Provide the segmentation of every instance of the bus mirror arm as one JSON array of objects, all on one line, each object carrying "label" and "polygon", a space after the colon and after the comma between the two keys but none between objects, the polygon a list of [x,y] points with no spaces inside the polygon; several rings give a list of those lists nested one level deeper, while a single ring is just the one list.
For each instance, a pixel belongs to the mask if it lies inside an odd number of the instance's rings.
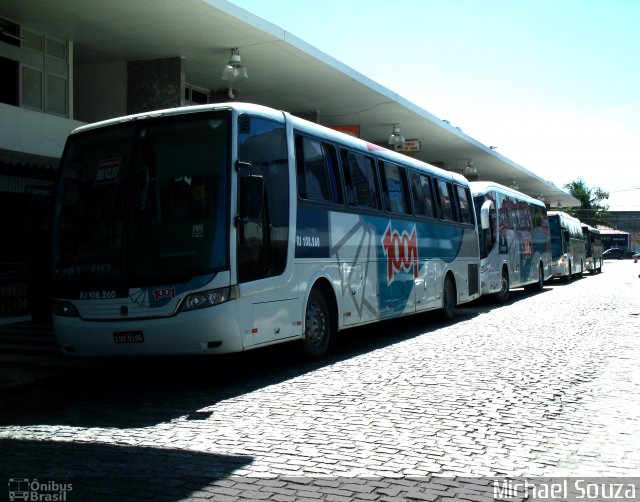
[{"label": "bus mirror arm", "polygon": [[490,229],[490,210],[492,209],[493,205],[492,201],[487,200],[483,204],[480,211],[480,217],[481,229],[486,230]]}]

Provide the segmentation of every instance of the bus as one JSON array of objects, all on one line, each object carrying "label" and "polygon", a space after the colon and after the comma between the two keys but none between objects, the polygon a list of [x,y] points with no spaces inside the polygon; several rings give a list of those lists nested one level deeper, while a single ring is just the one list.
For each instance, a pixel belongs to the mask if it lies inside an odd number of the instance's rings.
[{"label": "bus", "polygon": [[552,258],[552,264],[553,276],[564,280],[567,282],[571,281],[575,275],[581,276],[584,272],[586,260],[585,244],[581,222],[577,219],[564,212],[558,211],[550,211],[548,214],[551,236]]},{"label": "bus", "polygon": [[585,252],[586,258],[585,265],[590,274],[600,273],[602,271],[603,255],[603,247],[600,230],[585,224],[582,224],[582,230],[585,242]]},{"label": "bus", "polygon": [[478,233],[467,179],[373,144],[264,106],[236,102],[173,109],[139,114],[80,127],[69,134],[61,160],[53,223],[52,320],[61,352],[73,356],[118,356],[164,354],[216,354],[240,351],[295,340],[312,359],[325,355],[339,330],[424,311],[440,309],[446,319],[453,318],[456,306],[480,297]]},{"label": "bus", "polygon": [[524,287],[533,290],[543,290],[545,281],[552,277],[551,260],[551,242],[546,207],[542,202],[515,190],[493,182],[471,182],[471,187],[477,219],[480,223],[479,235],[480,241],[481,272],[480,277],[482,295],[494,294],[496,300],[503,302],[508,299],[512,288]]}]

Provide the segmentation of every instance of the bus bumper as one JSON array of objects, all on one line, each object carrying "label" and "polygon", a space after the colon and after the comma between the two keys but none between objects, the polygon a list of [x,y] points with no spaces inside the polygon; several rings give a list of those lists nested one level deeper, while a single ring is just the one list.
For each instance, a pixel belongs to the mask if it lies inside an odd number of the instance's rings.
[{"label": "bus bumper", "polygon": [[242,338],[238,322],[237,302],[232,301],[215,306],[178,314],[171,317],[122,321],[88,321],[77,317],[53,316],[53,329],[60,349],[63,354],[74,357],[121,357],[151,355],[206,354],[219,354],[243,351]]}]

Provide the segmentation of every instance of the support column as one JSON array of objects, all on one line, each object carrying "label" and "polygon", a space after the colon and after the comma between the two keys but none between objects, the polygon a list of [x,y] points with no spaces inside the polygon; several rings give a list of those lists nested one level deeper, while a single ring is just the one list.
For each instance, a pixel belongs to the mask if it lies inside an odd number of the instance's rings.
[{"label": "support column", "polygon": [[127,113],[131,114],[181,106],[185,85],[184,59],[179,57],[161,59],[128,61],[127,66]]}]

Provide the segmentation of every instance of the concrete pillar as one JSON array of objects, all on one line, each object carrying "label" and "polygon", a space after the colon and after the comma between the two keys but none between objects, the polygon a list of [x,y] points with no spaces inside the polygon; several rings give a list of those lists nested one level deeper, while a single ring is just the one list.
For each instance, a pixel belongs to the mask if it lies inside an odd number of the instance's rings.
[{"label": "concrete pillar", "polygon": [[131,114],[181,106],[185,85],[184,59],[179,57],[161,59],[128,61],[127,66],[127,113]]}]

